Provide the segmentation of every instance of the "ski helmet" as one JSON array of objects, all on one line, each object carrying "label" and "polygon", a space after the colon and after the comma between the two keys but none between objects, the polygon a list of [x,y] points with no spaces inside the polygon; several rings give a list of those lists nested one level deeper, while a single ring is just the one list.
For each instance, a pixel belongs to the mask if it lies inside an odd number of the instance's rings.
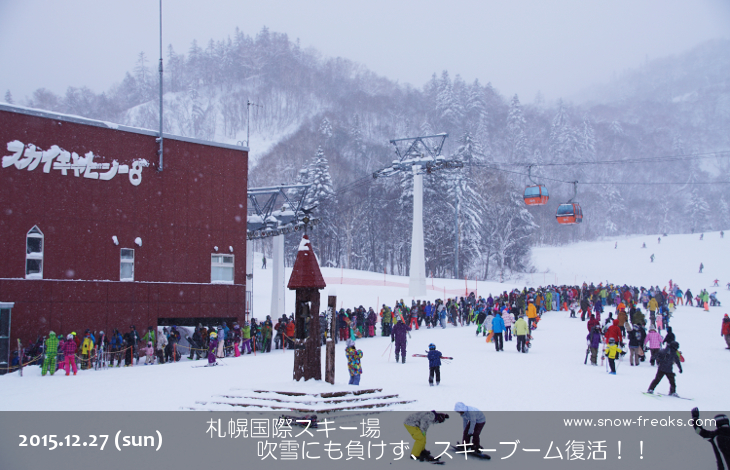
[{"label": "ski helmet", "polygon": [[218,335],[215,331],[211,331],[213,332],[210,332],[209,337],[212,339],[216,339]]},{"label": "ski helmet", "polygon": [[679,349],[679,343],[675,341],[672,341],[670,344],[670,348],[674,349],[675,350]]},{"label": "ski helmet", "polygon": [[723,414],[719,414],[714,417],[717,427],[725,426],[726,427],[730,426],[730,420],[729,420],[727,415]]},{"label": "ski helmet", "polygon": [[610,338],[609,340],[609,344],[615,344],[615,342],[616,342],[614,338]]},{"label": "ski helmet", "polygon": [[430,343],[429,346],[429,350],[434,350],[436,349],[436,345],[434,343]]}]

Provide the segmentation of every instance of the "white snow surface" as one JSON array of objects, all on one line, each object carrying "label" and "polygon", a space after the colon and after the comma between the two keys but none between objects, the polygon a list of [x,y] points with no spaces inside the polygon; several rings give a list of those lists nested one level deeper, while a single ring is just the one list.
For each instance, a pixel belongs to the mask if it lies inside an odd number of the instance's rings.
[{"label": "white snow surface", "polygon": [[[498,352],[470,327],[424,328],[411,332],[406,364],[396,363],[389,352],[390,338],[379,337],[358,340],[356,346],[363,351],[361,388],[383,388],[383,394],[400,394],[400,399],[416,401],[391,408],[398,410],[452,409],[458,400],[484,410],[628,411],[685,411],[692,406],[710,410],[727,409],[730,380],[730,353],[720,335],[721,318],[730,305],[730,293],[725,286],[730,280],[730,236],[722,240],[716,231],[699,240],[699,234],[665,236],[658,245],[657,235],[621,238],[602,241],[533,249],[533,263],[540,272],[522,275],[522,280],[505,284],[468,281],[468,290],[483,296],[518,287],[560,283],[604,282],[667,286],[670,279],[697,295],[702,288],[717,292],[723,307],[711,307],[709,313],[697,308],[678,306],[671,323],[686,361],[683,374],[677,374],[678,394],[696,399],[692,402],[667,397],[653,398],[642,395],[657,371],[646,361],[638,367],[629,367],[628,356],[619,364],[617,376],[607,375],[605,367],[584,365],[587,329],[584,321],[569,318],[567,312],[547,312],[534,333],[533,347],[528,354],[517,353],[514,342],[505,342],[504,352]],[[215,404],[224,395],[267,397],[252,390],[315,392],[350,390],[343,342],[337,344],[335,386],[322,381],[296,382],[292,380],[293,354],[290,350],[222,359],[225,365],[212,368],[191,368],[205,362],[186,360],[172,364],[80,371],[77,376],[66,377],[62,372],[41,378],[39,366],[26,367],[22,378],[16,373],[0,376],[0,410],[231,410],[231,406]],[[336,290],[338,307],[393,305],[396,298],[408,300],[408,278],[332,268],[321,269],[328,285],[322,292],[321,305],[326,305],[326,296]],[[271,269],[263,270],[254,262],[254,316],[263,319],[270,309]],[[429,388],[427,359],[410,357],[414,353],[423,353],[432,341],[444,355],[456,358],[441,367],[441,386]],[[464,281],[428,279],[427,299],[463,294],[466,288]],[[273,402],[243,398],[230,400],[258,404],[264,409]],[[286,291],[287,313],[294,302],[294,291]],[[656,391],[667,394],[669,385],[665,378]],[[701,261],[705,265],[704,274],[697,273]],[[711,287],[713,279],[719,279],[720,287]],[[653,252],[656,258],[653,264],[648,258]]]}]

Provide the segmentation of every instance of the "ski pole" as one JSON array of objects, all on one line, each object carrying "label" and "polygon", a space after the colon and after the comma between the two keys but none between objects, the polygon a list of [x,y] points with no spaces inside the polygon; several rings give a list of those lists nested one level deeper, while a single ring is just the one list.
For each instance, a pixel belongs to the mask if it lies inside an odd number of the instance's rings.
[{"label": "ski pole", "polygon": [[384,356],[385,352],[387,352],[392,346],[392,341],[386,348],[383,353],[382,355],[381,353],[381,357]]}]

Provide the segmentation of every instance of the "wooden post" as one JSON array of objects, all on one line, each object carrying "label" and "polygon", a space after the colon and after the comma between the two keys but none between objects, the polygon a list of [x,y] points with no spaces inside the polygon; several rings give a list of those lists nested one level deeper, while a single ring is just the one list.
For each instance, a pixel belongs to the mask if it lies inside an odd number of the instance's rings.
[{"label": "wooden post", "polygon": [[326,356],[325,381],[333,385],[335,382],[335,347],[337,339],[337,321],[336,300],[336,296],[330,295],[328,298],[328,315],[330,315],[329,322],[329,329],[331,334],[326,339]]},{"label": "wooden post", "polygon": [[310,379],[321,380],[321,340],[319,322],[319,290],[315,288],[296,288],[295,318],[296,332],[295,336],[294,379],[298,381],[304,377],[305,381]]}]

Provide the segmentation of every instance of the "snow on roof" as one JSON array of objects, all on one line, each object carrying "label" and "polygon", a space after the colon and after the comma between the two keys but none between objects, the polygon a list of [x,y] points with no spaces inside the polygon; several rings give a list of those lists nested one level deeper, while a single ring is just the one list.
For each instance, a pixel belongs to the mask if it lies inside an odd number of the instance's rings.
[{"label": "snow on roof", "polygon": [[[84,117],[42,110],[4,103],[0,103],[0,111],[3,111],[27,115],[92,126],[157,137],[160,133],[154,130],[132,127],[103,121],[95,120]],[[242,151],[249,152],[248,147],[215,142],[163,133],[163,138],[168,139],[210,146]]]}]

